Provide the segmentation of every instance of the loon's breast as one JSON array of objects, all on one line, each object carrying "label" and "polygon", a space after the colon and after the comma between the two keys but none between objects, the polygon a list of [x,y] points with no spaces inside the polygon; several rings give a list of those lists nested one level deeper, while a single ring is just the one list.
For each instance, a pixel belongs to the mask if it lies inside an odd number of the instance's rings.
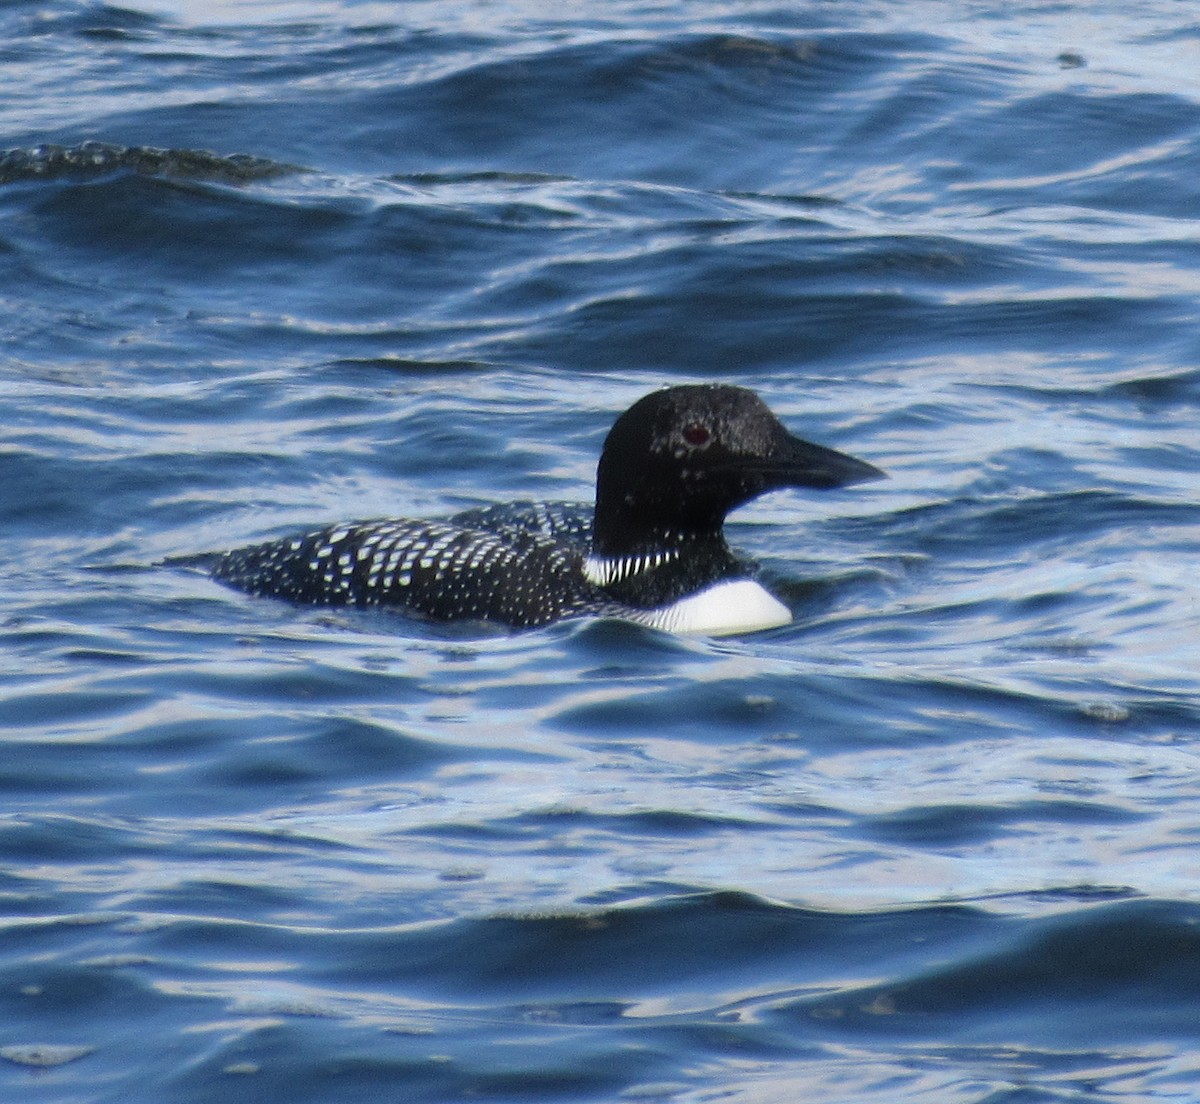
[{"label": "loon's breast", "polygon": [[647,610],[629,609],[621,613],[625,619],[679,635],[725,636],[756,632],[789,624],[792,619],[791,611],[751,577],[723,579],[700,591],[679,599],[668,605]]}]

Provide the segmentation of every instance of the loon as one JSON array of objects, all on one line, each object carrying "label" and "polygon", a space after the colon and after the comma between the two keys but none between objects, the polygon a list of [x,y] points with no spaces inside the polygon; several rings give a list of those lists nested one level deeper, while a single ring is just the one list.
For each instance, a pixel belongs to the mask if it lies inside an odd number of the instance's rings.
[{"label": "loon", "polygon": [[791,611],[760,585],[727,546],[722,527],[728,512],[768,491],[788,486],[834,488],[886,477],[884,472],[858,459],[792,436],[754,392],[735,386],[708,384],[667,387],[643,397],[617,419],[606,439],[598,465],[594,509],[581,504],[517,502],[469,509],[442,520],[376,520],[344,524],[221,553],[207,561],[213,578],[247,593],[312,604],[400,608],[432,619],[489,621],[515,628],[537,627],[578,615],[613,617],[676,633],[715,636],[757,631],[791,622]]}]

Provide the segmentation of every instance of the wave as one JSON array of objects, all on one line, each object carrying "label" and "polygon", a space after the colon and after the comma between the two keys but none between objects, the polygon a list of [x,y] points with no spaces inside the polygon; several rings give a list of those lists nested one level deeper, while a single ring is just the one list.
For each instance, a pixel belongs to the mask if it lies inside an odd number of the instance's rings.
[{"label": "wave", "polygon": [[305,172],[299,167],[248,154],[223,155],[204,150],[158,148],[146,146],[125,146],[97,141],[89,141],[71,146],[50,144],[0,151],[0,185],[39,180],[77,179],[97,177],[118,172],[229,184],[244,184]]}]

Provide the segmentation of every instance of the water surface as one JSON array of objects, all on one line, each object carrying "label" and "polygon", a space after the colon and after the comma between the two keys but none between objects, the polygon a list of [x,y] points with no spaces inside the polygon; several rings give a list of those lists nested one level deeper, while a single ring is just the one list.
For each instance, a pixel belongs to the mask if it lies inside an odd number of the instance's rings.
[{"label": "water surface", "polygon": [[[1200,754],[1198,554],[1200,27],[1181,4],[717,3],[518,4],[178,3],[136,9],[62,2],[0,6],[0,405],[0,534],[7,584],[0,599],[0,910],[0,1096],[34,1102],[735,1101],[861,1103],[1193,1100],[1200,1091]],[[777,493],[738,513],[729,534],[796,614],[790,627],[737,640],[682,640],[615,623],[576,622],[520,635],[249,599],[157,561],[345,519],[436,514],[517,497],[587,499],[602,437],[618,411],[655,386],[711,379],[756,388],[793,430],[884,466],[890,480],[827,494]]]}]

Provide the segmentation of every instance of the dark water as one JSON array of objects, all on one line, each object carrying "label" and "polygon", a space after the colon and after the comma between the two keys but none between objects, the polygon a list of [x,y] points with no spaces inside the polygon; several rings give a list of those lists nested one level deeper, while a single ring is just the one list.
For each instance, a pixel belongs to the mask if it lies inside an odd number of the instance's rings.
[{"label": "dark water", "polygon": [[[799,4],[183,3],[135,9],[11,1],[1,6],[0,208],[1,553],[0,1100],[142,1104],[399,1101],[1120,1102],[1200,1099],[1200,435],[1200,22],[1189,4],[860,2]],[[597,449],[615,413],[654,386],[719,379],[757,388],[794,430],[886,467],[891,481],[825,495],[778,494],[742,512],[730,534],[797,614],[790,628],[725,642],[675,639],[613,623],[580,623],[514,636],[251,600],[154,562],[336,520],[440,513],[514,497],[587,498]]]}]

